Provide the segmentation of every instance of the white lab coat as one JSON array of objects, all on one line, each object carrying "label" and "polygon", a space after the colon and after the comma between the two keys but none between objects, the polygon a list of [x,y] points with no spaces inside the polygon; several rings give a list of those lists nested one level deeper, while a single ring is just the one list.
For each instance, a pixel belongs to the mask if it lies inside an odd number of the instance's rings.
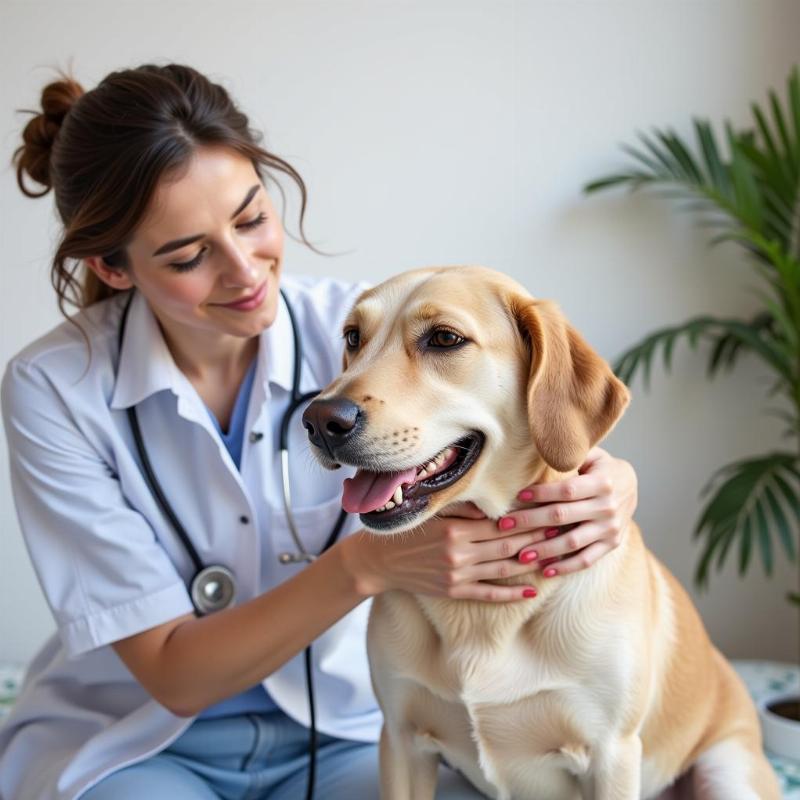
[{"label": "white lab coat", "polygon": [[[94,305],[76,317],[88,335],[92,357],[78,328],[66,322],[24,350],[9,363],[2,385],[2,405],[9,446],[13,490],[21,527],[36,571],[59,628],[34,659],[16,706],[0,731],[0,796],[5,800],[69,800],[110,773],[159,751],[182,733],[192,720],[176,717],[147,695],[109,644],[193,610],[185,584],[192,574],[192,563],[154,499],[141,472],[125,409],[135,402],[150,459],[165,492],[205,564],[222,563],[236,574],[238,602],[246,601],[297,573],[303,565],[281,565],[276,557],[284,550],[295,551],[283,511],[277,443],[279,421],[291,391],[293,359],[291,324],[282,301],[275,323],[261,335],[256,373],[248,409],[240,472],[233,463],[194,387],[176,367],[146,301],[138,294],[131,305],[122,350],[118,351],[118,330],[124,298],[118,296]],[[320,637],[313,647],[318,729],[327,734],[362,741],[377,741],[381,718],[370,684],[365,648],[368,603],[363,603]],[[283,282],[303,337],[302,392],[324,387],[341,369],[341,322],[363,286],[285,276]],[[339,512],[343,470],[327,473],[313,460],[299,411],[293,417],[290,436],[291,483],[294,513],[307,549],[318,552],[327,538]],[[305,725],[309,722],[302,653],[263,681],[271,696],[285,712]],[[358,519],[350,516],[342,536],[358,528]]]}]

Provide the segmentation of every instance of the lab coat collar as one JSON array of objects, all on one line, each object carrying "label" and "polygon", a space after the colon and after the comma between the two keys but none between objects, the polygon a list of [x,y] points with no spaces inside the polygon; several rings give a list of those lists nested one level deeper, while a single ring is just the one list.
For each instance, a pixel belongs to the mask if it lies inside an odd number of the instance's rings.
[{"label": "lab coat collar", "polygon": [[[145,299],[139,292],[135,292],[128,314],[117,370],[115,386],[111,402],[111,409],[123,409],[136,405],[149,396],[163,390],[171,390],[180,397],[187,380],[177,367],[164,339],[157,321]],[[274,323],[261,334],[258,358],[261,362],[258,372],[270,382],[290,392],[292,387],[294,350],[293,333],[290,315],[281,296]],[[127,302],[127,296],[121,303]]]},{"label": "lab coat collar", "polygon": [[287,391],[292,389],[295,352],[292,324],[285,301],[282,294],[279,298],[276,317],[272,325],[261,334],[259,353],[259,358],[262,362],[262,374],[266,375],[270,384],[279,386]]},{"label": "lab coat collar", "polygon": [[[145,299],[139,292],[134,292],[128,314],[117,367],[115,386],[111,402],[111,409],[123,409],[137,404],[151,395],[166,389],[177,391],[180,373],[165,342],[157,321]],[[122,300],[122,309],[127,301],[127,297]]]}]

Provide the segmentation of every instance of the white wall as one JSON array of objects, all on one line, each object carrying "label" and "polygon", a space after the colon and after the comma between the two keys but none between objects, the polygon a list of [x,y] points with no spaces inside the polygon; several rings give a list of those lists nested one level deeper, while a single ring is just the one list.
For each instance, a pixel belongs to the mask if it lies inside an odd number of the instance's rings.
[{"label": "white wall", "polygon": [[[708,251],[700,231],[658,199],[618,194],[586,199],[581,184],[618,167],[623,159],[617,145],[654,124],[686,132],[692,115],[746,122],[750,99],[764,99],[767,87],[782,87],[800,40],[800,5],[794,0],[701,0],[665,3],[661,0],[502,0],[336,0],[191,2],[3,1],[0,10],[0,164],[8,165],[24,118],[13,110],[33,106],[53,66],[73,65],[75,76],[89,88],[111,69],[151,60],[187,62],[223,81],[266,134],[268,144],[298,167],[311,189],[308,230],[317,245],[343,255],[324,259],[291,243],[286,256],[286,270],[378,280],[404,268],[434,263],[482,263],[507,271],[540,296],[555,298],[601,354],[611,359],[647,331],[702,311],[745,315],[756,302],[746,291],[750,275],[733,250]],[[712,385],[704,380],[704,359],[681,350],[671,378],[657,376],[650,394],[636,384],[631,409],[607,442],[610,450],[633,461],[640,478],[640,522],[651,547],[688,586],[697,554],[689,536],[699,508],[698,491],[717,465],[778,446],[779,426],[762,415],[764,370],[751,361]],[[0,210],[3,262],[0,274],[0,364],[59,320],[46,275],[57,230],[50,198],[34,201],[19,194],[11,167],[0,168]],[[730,568],[697,600],[714,639],[728,655],[791,659],[797,651],[797,621],[782,598],[794,576],[784,564],[770,582],[757,569],[743,582]],[[26,661],[53,627],[16,528],[5,461],[0,469],[0,657]]]}]

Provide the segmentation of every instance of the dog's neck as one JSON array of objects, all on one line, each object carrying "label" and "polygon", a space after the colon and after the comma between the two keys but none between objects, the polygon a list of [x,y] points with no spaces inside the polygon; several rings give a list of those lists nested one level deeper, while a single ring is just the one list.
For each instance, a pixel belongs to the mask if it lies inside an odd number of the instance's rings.
[{"label": "dog's neck", "polygon": [[[500,585],[518,585],[535,583],[540,595],[533,601],[507,604],[437,598],[424,595],[414,595],[439,635],[448,639],[448,647],[457,647],[461,639],[474,643],[476,637],[489,649],[497,646],[534,617],[556,587],[561,581],[542,580],[540,571],[533,568],[529,574],[491,581]],[[577,469],[566,473],[557,471],[537,455],[528,467],[513,477],[513,495],[506,498],[506,511],[532,506],[518,498],[519,491],[537,484],[559,481],[577,474]],[[490,517],[499,516],[496,510],[482,509]]]}]

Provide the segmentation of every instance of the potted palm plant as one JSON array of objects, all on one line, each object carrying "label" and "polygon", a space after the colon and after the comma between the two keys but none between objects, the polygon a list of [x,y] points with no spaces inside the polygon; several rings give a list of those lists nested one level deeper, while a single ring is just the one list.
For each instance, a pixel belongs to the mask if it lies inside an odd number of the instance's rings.
[{"label": "potted palm plant", "polygon": [[[747,572],[757,551],[768,576],[777,557],[797,562],[800,525],[800,76],[796,65],[789,74],[787,96],[783,100],[770,91],[767,105],[752,104],[752,126],[741,131],[726,123],[722,137],[716,136],[709,121],[693,120],[694,140],[691,144],[669,129],[640,135],[637,146],[622,146],[632,161],[627,169],[587,184],[584,191],[595,192],[623,184],[633,190],[652,187],[689,201],[689,206],[714,232],[712,244],[730,240],[740,246],[749,259],[758,280],[759,309],[749,320],[703,315],[651,333],[620,356],[614,370],[627,383],[641,371],[646,382],[658,352],[669,370],[675,344],[683,339],[694,349],[707,349],[709,378],[732,366],[745,351],[758,357],[774,378],[769,394],[780,404],[777,412],[786,423],[783,446],[768,453],[729,464],[716,471],[703,492],[706,499],[693,533],[701,546],[694,579],[700,587],[707,585],[712,569],[719,569],[737,549],[740,574]],[[800,696],[772,698],[760,707],[766,746],[776,754],[796,757],[800,751]],[[786,596],[800,610],[800,574],[797,591]]]}]

